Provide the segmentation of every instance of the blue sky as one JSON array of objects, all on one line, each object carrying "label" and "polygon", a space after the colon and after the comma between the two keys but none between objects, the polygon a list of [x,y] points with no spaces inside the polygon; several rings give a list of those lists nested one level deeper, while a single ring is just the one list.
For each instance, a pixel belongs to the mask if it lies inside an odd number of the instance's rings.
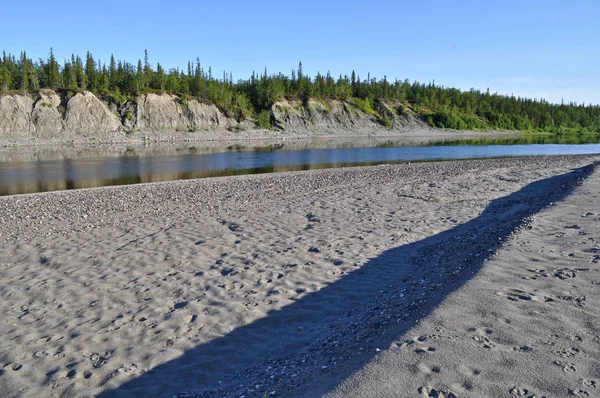
[{"label": "blue sky", "polygon": [[248,77],[253,70],[288,73],[302,61],[305,74],[331,71],[332,75],[350,74],[353,69],[364,79],[369,72],[373,77],[428,82],[467,90],[473,87],[494,92],[546,99],[553,102],[568,101],[600,104],[600,24],[596,21],[600,13],[600,1],[586,0],[555,1],[523,0],[519,1],[357,0],[306,0],[302,1],[274,0],[207,0],[119,1],[107,0],[98,2],[30,0],[4,2],[0,27],[0,49],[19,54],[23,49],[33,58],[46,58],[52,46],[59,61],[69,57],[72,52],[83,56],[89,49],[95,58],[108,62],[110,55],[136,63],[148,48],[151,64],[159,62],[165,67],[187,68],[187,61],[199,57],[205,67],[211,66],[214,76],[222,76],[223,70],[232,72],[235,80]]}]

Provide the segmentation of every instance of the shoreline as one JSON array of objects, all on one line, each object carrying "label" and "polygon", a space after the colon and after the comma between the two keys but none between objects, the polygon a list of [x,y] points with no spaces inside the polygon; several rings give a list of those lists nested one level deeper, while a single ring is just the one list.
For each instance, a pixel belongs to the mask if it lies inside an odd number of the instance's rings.
[{"label": "shoreline", "polygon": [[225,147],[242,143],[250,144],[257,142],[265,145],[289,141],[327,141],[332,140],[346,142],[376,140],[401,140],[405,139],[418,141],[425,140],[454,139],[461,138],[509,137],[521,134],[517,131],[499,131],[495,130],[485,131],[466,131],[445,130],[429,128],[429,129],[395,130],[380,129],[348,130],[341,129],[321,130],[263,130],[253,129],[234,132],[227,130],[211,130],[195,132],[150,131],[146,132],[135,132],[125,137],[103,138],[86,137],[58,139],[37,139],[33,137],[14,139],[0,139],[0,152],[4,152],[24,148],[80,148],[104,146],[111,146],[124,147],[130,146],[139,147],[157,145],[177,145],[192,144]]},{"label": "shoreline", "polygon": [[[382,305],[400,289],[419,288],[418,269],[433,258],[427,248],[478,229],[505,214],[513,221],[511,195],[526,195],[530,204],[516,210],[515,220],[521,220],[520,210],[536,211],[536,199],[548,197],[544,188],[575,183],[568,170],[587,166],[600,159],[598,155],[582,155],[421,163],[227,177],[0,197],[0,262],[1,332],[6,337],[0,345],[2,395],[11,395],[23,388],[25,395],[93,394],[162,396],[203,389],[216,395],[240,393],[240,375],[246,374],[249,382],[259,377],[261,388],[242,387],[248,396],[262,396],[274,379],[278,395],[286,395],[284,388],[302,391],[297,384],[314,373],[290,373],[299,360],[333,375],[352,361],[350,348],[328,339],[360,319],[364,302]],[[387,329],[382,323],[358,339],[368,360],[375,355],[376,336]],[[321,350],[302,351],[316,340],[325,344]],[[428,304],[417,304],[412,310],[417,317]],[[333,351],[348,357],[329,363]],[[548,180],[538,188],[534,183]]]}]

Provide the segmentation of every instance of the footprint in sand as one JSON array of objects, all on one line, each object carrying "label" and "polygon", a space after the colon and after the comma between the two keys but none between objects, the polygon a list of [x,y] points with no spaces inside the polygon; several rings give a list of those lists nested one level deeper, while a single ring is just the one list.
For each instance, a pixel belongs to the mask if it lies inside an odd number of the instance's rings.
[{"label": "footprint in sand", "polygon": [[429,386],[423,386],[418,388],[419,395],[420,393],[422,397],[444,398],[457,398],[457,394],[456,396],[453,392],[446,390],[442,390],[433,388]]},{"label": "footprint in sand", "polygon": [[414,352],[418,354],[422,354],[434,352],[437,350],[435,347],[426,347],[422,348],[416,348]]},{"label": "footprint in sand", "polygon": [[400,348],[404,348],[406,347],[414,344],[414,341],[412,340],[408,340],[404,342],[399,345]]},{"label": "footprint in sand", "polygon": [[564,349],[552,352],[556,355],[560,356],[564,358],[569,358],[574,356],[578,354],[580,351],[579,349],[575,347],[571,347],[570,349]]},{"label": "footprint in sand", "polygon": [[573,303],[576,306],[581,307],[585,307],[586,296],[581,296],[565,295],[561,295],[557,297],[561,300]]},{"label": "footprint in sand", "polygon": [[515,397],[536,398],[548,398],[544,396],[539,396],[527,388],[514,386],[509,391],[510,394]]},{"label": "footprint in sand", "polygon": [[93,363],[93,367],[95,368],[99,368],[106,364],[109,359],[112,355],[112,352],[109,351],[102,354],[95,352],[91,354],[87,355],[83,355],[89,358]]},{"label": "footprint in sand", "polygon": [[531,293],[518,289],[507,289],[500,291],[496,292],[497,295],[505,297],[510,300],[515,302],[524,301],[537,301],[550,302],[554,301],[552,298],[545,296],[541,299],[533,293]]},{"label": "footprint in sand", "polygon": [[568,373],[573,373],[577,372],[577,370],[575,366],[575,364],[561,361],[554,361],[554,364],[563,368],[563,372],[564,371]]},{"label": "footprint in sand", "polygon": [[579,382],[584,386],[588,388],[597,389],[600,385],[600,384],[598,381],[594,380],[580,379]]},{"label": "footprint in sand", "polygon": [[10,367],[8,368],[14,371],[18,371],[22,369],[23,365],[19,363],[10,363],[5,366],[6,367]]},{"label": "footprint in sand", "polygon": [[472,339],[476,341],[481,348],[488,349],[492,349],[496,347],[496,344],[491,341],[486,335],[490,335],[494,332],[490,329],[483,330],[476,328],[470,328],[468,331],[472,333],[476,333],[478,335],[472,336]]},{"label": "footprint in sand", "polygon": [[222,288],[226,290],[226,291],[237,290],[242,289],[244,286],[244,284],[238,281],[235,282],[218,285],[219,288]]},{"label": "footprint in sand", "polygon": [[433,373],[437,374],[441,373],[441,368],[438,366],[432,366],[431,368],[426,365],[423,363],[419,363],[418,366],[419,370],[424,373],[426,374],[430,374]]},{"label": "footprint in sand", "polygon": [[558,279],[565,280],[571,278],[575,278],[577,272],[585,271],[589,271],[589,268],[561,268],[556,270],[555,269],[553,276]]},{"label": "footprint in sand", "polygon": [[476,341],[481,348],[487,349],[491,349],[496,347],[496,345],[490,340],[486,337],[482,336],[475,336],[471,337]]},{"label": "footprint in sand", "polygon": [[410,346],[416,343],[422,343],[428,340],[432,336],[427,335],[423,335],[418,337],[417,337],[410,340],[405,340],[402,344],[398,345],[400,348],[404,348],[405,347]]},{"label": "footprint in sand", "polygon": [[518,289],[506,289],[495,293],[500,296],[503,296],[507,298],[512,301],[529,301],[533,300],[536,296],[535,294],[526,292],[522,290]]},{"label": "footprint in sand", "polygon": [[256,302],[246,302],[243,304],[246,310],[250,310],[258,306],[260,304]]},{"label": "footprint in sand", "polygon": [[135,363],[131,363],[129,364],[123,365],[117,369],[117,372],[125,374],[130,374],[135,373],[138,367]]},{"label": "footprint in sand", "polygon": [[513,351],[525,352],[529,352],[533,351],[533,347],[526,345],[522,345],[524,346],[517,347],[513,347]]},{"label": "footprint in sand", "polygon": [[110,332],[118,330],[123,326],[129,323],[131,323],[131,320],[127,319],[121,314],[118,314],[115,319],[110,322],[110,324],[101,329],[96,332],[99,334],[110,333]]},{"label": "footprint in sand", "polygon": [[51,354],[44,350],[40,351],[35,351],[32,355],[32,357],[37,358],[46,357],[50,355]]},{"label": "footprint in sand", "polygon": [[568,393],[570,396],[581,397],[590,397],[590,395],[588,391],[581,389],[572,390],[574,389],[568,389]]},{"label": "footprint in sand", "polygon": [[[429,334],[427,335],[422,335],[418,337],[408,340],[406,340],[402,343],[393,343],[392,347],[400,348],[404,348],[412,345],[416,343],[418,344],[430,340],[444,339],[451,340],[458,340],[458,336],[447,335]],[[425,347],[425,350],[428,350],[429,352],[434,352],[436,348],[430,347]],[[436,328],[436,331],[441,331],[441,328]],[[427,349],[429,348],[433,348],[431,351]]]},{"label": "footprint in sand", "polygon": [[521,278],[528,280],[535,280],[541,277],[545,278],[549,276],[549,274],[546,270],[542,269],[528,269],[526,270],[533,274],[530,276],[524,276]]}]

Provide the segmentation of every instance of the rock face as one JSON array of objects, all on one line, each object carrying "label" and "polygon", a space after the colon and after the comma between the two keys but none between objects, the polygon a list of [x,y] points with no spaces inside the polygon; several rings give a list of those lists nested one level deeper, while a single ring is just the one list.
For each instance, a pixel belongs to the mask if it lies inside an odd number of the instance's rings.
[{"label": "rock face", "polygon": [[34,102],[33,99],[26,95],[2,95],[0,98],[0,134],[4,137],[10,138],[29,135],[30,131],[31,117]]},{"label": "rock face", "polygon": [[[167,94],[147,93],[120,105],[103,101],[88,91],[71,92],[43,90],[36,94],[0,94],[0,139],[23,138],[65,139],[88,138],[124,138],[128,132],[139,131],[171,132],[176,131],[194,131],[256,128],[252,120],[239,121],[227,115],[215,105],[192,99],[184,102],[180,97]],[[425,124],[400,103],[377,103],[374,110],[362,111],[358,104],[351,101],[327,100],[292,101],[282,100],[271,106],[271,125],[280,130],[320,131],[341,130],[353,132],[365,132],[384,128],[393,129],[427,128]]]},{"label": "rock face", "polygon": [[171,131],[187,131],[190,125],[189,120],[181,105],[178,102],[178,98],[174,96],[166,94],[145,94],[137,98],[137,112],[136,129],[144,131],[158,131],[162,130]]},{"label": "rock face", "polygon": [[356,131],[374,130],[384,128],[404,129],[413,128],[428,128],[424,122],[398,103],[378,103],[376,111],[377,115],[364,112],[351,101],[331,100],[310,100],[306,102],[282,100],[272,105],[272,121],[275,126],[281,129],[308,130],[323,130],[340,129]]},{"label": "rock face", "polygon": [[59,93],[48,90],[44,90],[33,96],[22,94],[0,95],[0,130],[1,138],[18,138],[25,137],[48,138],[69,138],[79,136],[102,136],[108,133],[123,132],[123,128],[118,117],[108,109],[106,105],[90,92],[66,93]]},{"label": "rock face", "polygon": [[64,127],[63,113],[65,112],[65,108],[62,105],[62,100],[58,94],[53,92],[47,93],[41,92],[34,104],[31,114],[31,123],[29,131],[32,134],[37,137],[51,138],[60,134]]},{"label": "rock face", "polygon": [[166,94],[147,94],[140,96],[137,100],[136,119],[135,128],[144,131],[195,131],[213,129],[225,129],[239,124],[235,119],[227,117],[218,107],[213,104],[208,104],[195,100],[191,100],[186,103],[182,103],[178,97]]},{"label": "rock face", "polygon": [[202,130],[218,128],[229,128],[237,125],[236,120],[226,116],[213,104],[207,104],[199,102],[195,100],[192,100],[187,103],[188,116],[190,123],[190,129],[195,130]]},{"label": "rock face", "polygon": [[123,127],[118,117],[107,108],[106,105],[90,92],[85,92],[81,93],[77,93],[69,99],[66,105],[65,117],[64,121],[66,130],[77,135],[89,136],[99,132],[107,132],[109,133],[122,131]]}]

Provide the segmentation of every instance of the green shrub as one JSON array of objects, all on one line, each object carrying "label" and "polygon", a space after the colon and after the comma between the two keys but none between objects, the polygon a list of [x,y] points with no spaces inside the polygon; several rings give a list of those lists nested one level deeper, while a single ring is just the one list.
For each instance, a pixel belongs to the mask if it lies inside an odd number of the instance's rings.
[{"label": "green shrub", "polygon": [[393,127],[394,122],[384,113],[378,120],[381,125],[387,128],[389,128]]},{"label": "green shrub", "polygon": [[181,104],[182,108],[187,109],[189,106],[189,102],[190,96],[187,94],[182,94],[180,100],[180,106]]},{"label": "green shrub", "polygon": [[257,125],[259,128],[266,129],[270,129],[272,128],[271,121],[271,112],[268,110],[262,110],[257,116]]},{"label": "green shrub", "polygon": [[353,98],[352,101],[362,112],[373,115],[378,116],[377,112],[374,110],[369,99],[367,98],[362,99],[360,98]]},{"label": "green shrub", "polygon": [[489,128],[486,123],[471,115],[459,113],[451,110],[452,111],[440,111],[428,116],[427,120],[429,124],[435,127],[456,130],[476,130]]}]

